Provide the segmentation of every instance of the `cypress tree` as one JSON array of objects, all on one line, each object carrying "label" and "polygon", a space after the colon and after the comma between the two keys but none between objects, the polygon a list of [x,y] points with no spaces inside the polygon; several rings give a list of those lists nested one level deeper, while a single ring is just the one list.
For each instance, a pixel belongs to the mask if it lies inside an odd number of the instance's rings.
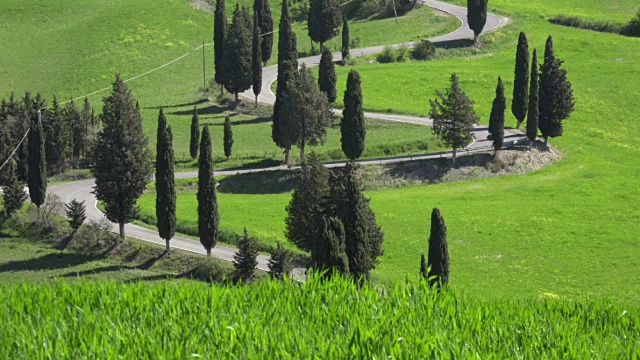
[{"label": "cypress tree", "polygon": [[539,101],[539,93],[538,74],[537,49],[534,49],[531,67],[531,71],[529,95],[529,107],[526,128],[526,134],[529,141],[529,150],[531,150],[534,141],[536,140],[538,131]]},{"label": "cypress tree", "polygon": [[343,20],[342,39],[342,44],[341,49],[342,57],[343,61],[349,58],[350,56],[350,34],[348,20],[345,16]]},{"label": "cypress tree", "polygon": [[256,109],[258,106],[258,98],[261,91],[262,81],[262,67],[261,48],[261,44],[260,31],[258,21],[258,13],[254,13],[253,25],[252,52],[252,75],[253,82],[252,86],[255,97],[255,103]]},{"label": "cypress tree", "polygon": [[111,95],[102,100],[104,104],[101,116],[103,127],[98,136],[95,149],[94,165],[91,170],[95,179],[94,193],[97,199],[104,203],[107,217],[110,221],[119,223],[120,237],[125,238],[125,230],[124,225],[136,217],[138,212],[137,201],[144,191],[153,173],[152,155],[148,147],[148,139],[144,136],[140,111],[127,85],[117,73]]},{"label": "cypress tree", "polygon": [[488,131],[489,133],[489,139],[493,141],[493,146],[496,152],[502,148],[504,140],[504,128],[505,116],[506,102],[503,83],[501,78],[499,77],[496,89],[496,96],[494,99],[490,116]]},{"label": "cypress tree", "polygon": [[191,159],[195,160],[198,156],[198,152],[200,139],[200,127],[198,114],[196,106],[194,109],[191,123],[190,150]]},{"label": "cypress tree", "polygon": [[[159,236],[166,241],[166,252],[170,251],[170,241],[175,234],[176,222],[176,196],[174,166],[174,154],[172,142],[173,137],[170,125],[161,131],[158,140],[158,150],[156,160],[156,213]],[[166,126],[166,118],[164,121]]]},{"label": "cypress tree", "polygon": [[519,36],[516,59],[513,98],[511,111],[517,120],[517,124],[516,128],[519,129],[521,124],[525,119],[527,113],[529,96],[528,92],[529,80],[529,55],[527,35],[522,31]]},{"label": "cypress tree", "polygon": [[550,35],[547,40],[545,51],[544,62],[541,66],[540,70],[539,89],[539,128],[547,144],[549,137],[553,138],[562,136],[563,132],[562,121],[568,118],[574,109],[574,105],[573,92],[571,84],[568,80],[566,70],[560,68],[563,62],[555,57],[552,37]]},{"label": "cypress tree", "polygon": [[330,276],[332,272],[338,272],[345,275],[349,273],[349,261],[346,253],[345,234],[344,226],[340,220],[335,217],[331,217],[327,218],[323,218],[323,234],[319,246],[326,248],[321,253],[321,258],[317,259],[319,268],[324,268],[330,271]]},{"label": "cypress tree", "polygon": [[457,75],[454,72],[451,77],[451,87],[446,90],[444,94],[438,91],[436,92],[437,98],[434,100],[430,100],[431,110],[430,115],[433,120],[433,132],[437,135],[448,145],[453,147],[452,163],[455,167],[456,161],[456,150],[469,144],[474,138],[474,125],[478,123],[479,119],[475,113],[473,106],[474,104],[461,89]]},{"label": "cypress tree", "polygon": [[81,157],[83,153],[83,150],[86,144],[86,139],[84,133],[84,125],[82,119],[82,114],[72,99],[65,107],[64,112],[65,121],[68,128],[67,135],[69,139],[67,143],[69,148],[68,157],[70,158],[77,159]]},{"label": "cypress tree", "polygon": [[293,268],[293,261],[291,252],[282,247],[281,243],[277,241],[277,247],[271,251],[270,258],[268,259],[268,263],[269,273],[272,278],[283,279],[285,275],[289,274]]},{"label": "cypress tree", "polygon": [[66,170],[66,157],[67,141],[65,134],[67,127],[63,121],[62,111],[59,105],[57,98],[54,96],[52,106],[47,109],[47,115],[43,120],[43,128],[45,132],[46,138],[45,146],[48,174],[55,174],[63,172]]},{"label": "cypress tree", "polygon": [[256,266],[258,265],[257,257],[258,253],[257,245],[255,239],[249,237],[247,230],[245,227],[243,238],[238,245],[238,250],[233,257],[234,258],[233,263],[238,277],[242,282],[247,283],[253,279]]},{"label": "cypress tree", "polygon": [[268,0],[254,0],[254,14],[258,15],[259,34],[261,38],[260,48],[261,47],[260,53],[263,65],[266,66],[272,54],[273,40],[274,35],[273,32],[273,19]]},{"label": "cypress tree", "polygon": [[429,242],[428,265],[429,269],[428,278],[431,286],[437,285],[439,287],[445,286],[449,281],[449,258],[447,241],[446,236],[446,226],[444,220],[441,215],[439,209],[434,208],[431,217],[431,226]]},{"label": "cypress tree", "polygon": [[229,116],[226,116],[224,126],[224,137],[223,141],[224,145],[224,152],[227,159],[227,160],[231,157],[233,144],[234,143],[233,136],[232,124]]},{"label": "cypress tree", "polygon": [[220,85],[222,95],[223,92],[224,74],[225,70],[224,59],[224,51],[227,26],[227,20],[225,0],[216,0],[216,6],[214,16],[214,55],[215,77],[215,82]]},{"label": "cypress tree", "polygon": [[421,254],[420,274],[423,279],[428,280],[428,268],[426,259],[424,253]]},{"label": "cypress tree", "polygon": [[216,181],[214,176],[214,172],[212,154],[211,138],[208,126],[205,126],[202,131],[199,162],[197,200],[198,198],[198,225],[200,242],[207,251],[207,256],[211,256],[211,250],[216,244],[219,233],[219,217],[216,190]]},{"label": "cypress tree", "polygon": [[347,79],[347,87],[344,96],[344,106],[343,115],[341,123],[341,139],[342,149],[345,155],[353,162],[361,156],[365,148],[366,128],[366,124],[364,116],[361,80],[359,73],[355,70],[351,70]]},{"label": "cypress tree", "polygon": [[2,193],[4,208],[3,213],[4,219],[11,217],[12,214],[21,209],[28,196],[24,189],[24,185],[18,181],[14,170],[8,165],[4,170],[8,172],[7,183],[7,187],[6,185]]},{"label": "cypress tree", "polygon": [[70,203],[65,205],[66,210],[65,211],[67,218],[69,218],[68,222],[74,233],[80,228],[86,219],[86,207],[84,201],[80,202],[75,199],[73,199]]},{"label": "cypress tree", "polygon": [[488,0],[468,0],[468,11],[467,16],[469,28],[474,31],[474,45],[477,46],[478,44],[478,38],[482,31],[486,23],[487,15]]},{"label": "cypress tree", "polygon": [[334,0],[310,0],[308,16],[308,33],[312,40],[319,43],[322,49],[324,43],[337,35],[342,24],[342,13],[340,8]]},{"label": "cypress tree", "polygon": [[319,67],[319,72],[318,85],[321,91],[323,91],[326,95],[329,103],[334,103],[336,99],[337,95],[336,82],[337,84],[337,77],[335,69],[335,65],[333,61],[333,56],[331,51],[327,48],[323,46]]},{"label": "cypress tree", "polygon": [[17,161],[16,162],[17,174],[19,181],[24,182],[28,181],[28,145],[29,137],[26,137],[23,142],[19,145]]},{"label": "cypress tree", "polygon": [[235,95],[235,102],[239,101],[238,94],[250,88],[252,84],[252,51],[251,18],[246,7],[236,4],[236,8],[232,19],[232,23],[228,26],[228,31],[225,35],[225,44],[223,52],[224,73],[223,80],[226,90]]},{"label": "cypress tree", "polygon": [[162,147],[162,141],[164,136],[164,132],[167,127],[167,120],[164,114],[162,106],[159,111],[156,138],[156,171],[155,175],[158,176],[161,171],[157,166],[159,157],[160,157],[163,150]]},{"label": "cypress tree", "polygon": [[84,140],[82,145],[80,157],[84,158],[89,157],[90,150],[94,145],[95,141],[94,116],[88,97],[84,97],[83,107],[81,113],[82,135]]},{"label": "cypress tree", "polygon": [[25,104],[27,117],[31,117],[31,130],[29,133],[28,172],[28,185],[31,202],[39,208],[45,202],[47,186],[47,174],[45,152],[45,137],[43,129],[41,116],[44,105],[42,101],[37,99],[31,104]]},{"label": "cypress tree", "polygon": [[[26,92],[21,106],[14,100],[14,93],[11,94],[10,105],[14,109],[10,111],[15,113],[18,118],[18,125],[16,129],[15,139],[22,139],[24,135],[30,128],[33,118],[32,112],[33,104],[29,92]],[[29,162],[29,143],[30,136],[27,136],[19,147],[17,163],[17,174],[19,181],[28,182]]]}]

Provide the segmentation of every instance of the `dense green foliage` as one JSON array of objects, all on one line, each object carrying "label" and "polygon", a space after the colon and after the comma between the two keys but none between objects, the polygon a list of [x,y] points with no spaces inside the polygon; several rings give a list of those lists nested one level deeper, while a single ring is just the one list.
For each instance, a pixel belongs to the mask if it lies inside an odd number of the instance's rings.
[{"label": "dense green foliage", "polygon": [[496,88],[496,95],[494,99],[490,116],[488,130],[489,134],[489,138],[492,142],[494,149],[497,151],[502,148],[504,141],[504,128],[506,104],[506,99],[504,93],[504,86],[501,78],[498,78],[498,84]]},{"label": "dense green foliage", "polygon": [[3,204],[4,208],[2,214],[3,218],[8,218],[21,209],[28,196],[24,189],[24,186],[17,180],[14,169],[9,168],[5,171],[8,171],[7,184],[3,189],[2,194]]},{"label": "dense green foliage", "polygon": [[234,140],[233,137],[233,132],[231,120],[229,116],[226,116],[224,124],[224,133],[223,140],[224,150],[224,154],[228,161],[232,154]]},{"label": "dense green foliage", "polygon": [[484,27],[486,23],[487,16],[487,12],[488,0],[467,0],[467,10],[468,8],[467,18],[469,27],[474,33],[474,44],[477,45],[478,43],[478,38]]},{"label": "dense green foliage", "polygon": [[318,248],[316,252],[316,259],[312,259],[316,268],[326,270],[330,276],[335,273],[349,274],[349,261],[346,252],[346,248],[345,229],[343,224],[337,217],[331,217],[327,218],[323,218],[323,230],[321,240],[318,244]]},{"label": "dense green foliage", "polygon": [[255,104],[258,108],[258,97],[261,91],[262,87],[262,68],[263,62],[261,54],[261,41],[258,14],[254,12],[253,23],[252,48],[252,89],[255,96]]},{"label": "dense green foliage", "polygon": [[266,66],[271,57],[273,45],[273,40],[274,36],[273,31],[273,19],[269,2],[268,0],[254,0],[254,6],[253,4],[254,14],[258,17],[259,35],[261,36],[260,47],[261,47],[260,52],[261,58],[264,66]]},{"label": "dense green foliage", "polygon": [[175,234],[176,224],[176,195],[174,166],[175,160],[173,146],[173,136],[171,126],[166,127],[166,119],[161,111],[159,119],[156,161],[156,173],[155,177],[156,193],[156,216],[159,236],[166,241],[166,250],[170,251],[170,241]]},{"label": "dense green foliage", "polygon": [[427,262],[428,275],[428,279],[431,286],[436,285],[440,287],[448,284],[450,270],[448,245],[447,240],[447,228],[438,208],[433,208],[431,216],[431,222],[429,242],[428,263]]},{"label": "dense green foliage", "polygon": [[255,239],[249,237],[246,227],[244,230],[244,236],[238,246],[238,250],[233,257],[233,263],[236,270],[236,274],[241,281],[245,283],[250,282],[254,277],[255,269],[258,264],[257,258],[258,252]]},{"label": "dense green foliage", "polygon": [[69,226],[74,230],[74,232],[78,230],[82,225],[86,219],[86,206],[84,201],[80,202],[75,199],[73,199],[70,203],[65,205],[65,213],[68,219]]},{"label": "dense green foliage", "polygon": [[69,138],[69,128],[66,123],[63,112],[55,95],[51,106],[47,109],[46,116],[43,117],[43,127],[46,139],[45,144],[45,148],[48,174],[53,175],[66,171],[67,166],[66,159],[67,150],[69,146],[68,142]]},{"label": "dense green foliage", "polygon": [[521,123],[525,120],[528,109],[529,93],[528,95],[529,83],[529,74],[530,70],[529,65],[529,55],[528,40],[524,32],[520,32],[516,55],[514,84],[512,105],[511,109],[514,116],[517,120],[517,124],[516,128],[520,127]]},{"label": "dense green foliage", "polygon": [[272,250],[269,257],[268,262],[269,273],[273,278],[282,279],[291,272],[293,268],[292,253],[283,247],[280,242],[277,242],[277,246]]},{"label": "dense green foliage", "polygon": [[103,100],[104,105],[101,117],[103,127],[98,136],[95,151],[95,161],[91,171],[95,179],[94,191],[96,198],[104,204],[107,218],[113,222],[120,223],[120,235],[124,238],[124,224],[129,222],[135,218],[137,214],[136,202],[146,187],[153,172],[151,152],[148,147],[148,140],[143,133],[140,111],[128,87],[118,74],[113,84],[112,93]]},{"label": "dense green foliage", "polygon": [[324,43],[337,35],[342,24],[342,11],[335,0],[309,0],[309,9],[307,25],[310,38],[314,41],[320,43],[321,49],[322,49]]},{"label": "dense green foliage", "polygon": [[223,78],[225,89],[235,95],[235,100],[238,101],[238,94],[250,88],[252,84],[252,23],[248,8],[241,6],[237,2],[231,24],[229,24],[225,37],[223,54],[224,74]]},{"label": "dense green foliage", "polygon": [[366,125],[364,117],[362,89],[362,84],[359,72],[352,70],[348,74],[346,90],[344,94],[344,102],[345,106],[340,126],[341,130],[341,139],[342,149],[347,158],[353,161],[359,158],[362,154],[365,148],[366,130]]},{"label": "dense green foliage", "polygon": [[45,201],[47,189],[47,173],[45,151],[45,135],[43,129],[41,117],[42,109],[44,106],[39,94],[33,102],[29,100],[28,93],[25,97],[25,118],[30,119],[31,128],[28,139],[28,181],[29,195],[31,202],[39,208]]},{"label": "dense green foliage", "polygon": [[190,130],[190,155],[192,160],[194,160],[198,157],[198,153],[200,140],[200,128],[199,117],[197,107],[194,107]]},{"label": "dense green foliage", "polygon": [[335,66],[331,50],[326,47],[323,47],[318,72],[318,86],[321,91],[325,93],[329,103],[335,102],[337,94],[337,90],[336,86],[337,80],[337,76],[335,70]]},{"label": "dense green foliage", "polygon": [[212,149],[211,138],[208,126],[205,126],[202,131],[200,150],[198,177],[198,189],[197,193],[198,205],[198,232],[201,243],[207,251],[207,255],[211,257],[211,250],[216,244],[219,234],[219,223],[220,219],[218,209],[216,189],[216,181],[214,175],[214,166],[212,156]]},{"label": "dense green foliage", "polygon": [[221,92],[223,88],[225,69],[224,56],[224,52],[227,28],[227,17],[225,0],[216,0],[216,4],[214,16],[214,49],[215,81],[216,83],[220,84]]},{"label": "dense green foliage", "polygon": [[343,18],[343,26],[341,36],[342,36],[341,51],[342,59],[345,60],[349,58],[350,56],[350,36],[349,23],[347,17]]},{"label": "dense green foliage", "polygon": [[528,110],[527,114],[526,133],[531,149],[532,143],[536,140],[538,133],[539,102],[539,86],[537,53],[537,49],[534,48],[531,65],[531,70],[529,94]]},{"label": "dense green foliage", "polygon": [[435,45],[428,40],[422,40],[415,45],[415,46],[411,51],[411,55],[413,59],[420,60],[428,60],[434,57],[436,53],[436,49]]}]

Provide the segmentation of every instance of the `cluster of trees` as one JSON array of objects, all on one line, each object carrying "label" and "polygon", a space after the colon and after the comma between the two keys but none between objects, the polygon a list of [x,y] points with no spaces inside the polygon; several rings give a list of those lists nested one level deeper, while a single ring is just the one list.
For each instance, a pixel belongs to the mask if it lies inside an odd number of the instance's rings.
[{"label": "cluster of trees", "polygon": [[[197,107],[194,107],[190,130],[190,155],[193,161],[198,158],[199,150],[201,145],[200,138],[200,128],[199,117]],[[226,115],[224,124],[223,141],[224,153],[227,160],[232,156],[234,140],[233,137],[233,129],[230,117]]]},{"label": "cluster of trees", "polygon": [[369,201],[362,192],[362,187],[356,176],[354,166],[350,163],[342,170],[335,173],[325,168],[313,151],[297,176],[295,189],[287,209],[286,230],[286,238],[298,248],[310,253],[313,269],[327,270],[329,275],[335,272],[350,275],[359,280],[369,279],[370,272],[378,263],[378,257],[383,254],[382,246],[384,238],[384,234],[376,222],[376,217],[370,206]]}]

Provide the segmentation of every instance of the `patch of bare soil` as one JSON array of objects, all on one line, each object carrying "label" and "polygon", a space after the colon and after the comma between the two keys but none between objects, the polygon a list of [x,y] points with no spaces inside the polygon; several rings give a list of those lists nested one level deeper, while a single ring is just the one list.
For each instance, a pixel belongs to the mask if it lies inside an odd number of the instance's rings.
[{"label": "patch of bare soil", "polygon": [[192,8],[209,13],[213,14],[214,13],[214,9],[211,3],[207,0],[192,0],[191,3]]}]

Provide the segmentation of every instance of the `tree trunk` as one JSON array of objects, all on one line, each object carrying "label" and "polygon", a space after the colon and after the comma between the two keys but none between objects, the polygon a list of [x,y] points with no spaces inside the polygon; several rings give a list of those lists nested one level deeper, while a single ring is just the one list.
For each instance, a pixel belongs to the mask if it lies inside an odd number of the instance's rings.
[{"label": "tree trunk", "polygon": [[211,257],[211,248],[207,248],[206,251],[207,249],[207,256],[210,257]]},{"label": "tree trunk", "polygon": [[221,83],[220,85],[221,93],[222,96],[224,93],[224,87]]},{"label": "tree trunk", "polygon": [[546,147],[548,144],[548,136],[544,136],[544,143]]},{"label": "tree trunk", "polygon": [[285,148],[285,158],[284,162],[285,164],[289,164],[290,158],[290,146],[289,146]]},{"label": "tree trunk", "polygon": [[474,32],[474,40],[473,45],[477,47],[478,46],[479,34]]},{"label": "tree trunk", "polygon": [[301,164],[304,164],[305,162],[305,144],[303,141],[300,148],[300,156]]},{"label": "tree trunk", "polygon": [[234,95],[235,95],[235,102],[237,103],[239,100],[239,95],[237,91]]},{"label": "tree trunk", "polygon": [[124,239],[125,237],[125,224],[122,220],[120,223],[119,221],[119,233],[121,238]]},{"label": "tree trunk", "polygon": [[323,47],[323,42],[320,42],[320,53],[322,53]]},{"label": "tree trunk", "polygon": [[457,166],[456,165],[456,149],[457,148],[453,147],[453,151],[452,160],[453,167]]},{"label": "tree trunk", "polygon": [[533,143],[533,141],[531,140],[529,140],[529,151],[532,151]]},{"label": "tree trunk", "polygon": [[170,252],[170,239],[167,239],[166,242],[166,251],[167,253]]},{"label": "tree trunk", "polygon": [[258,108],[259,95],[255,95],[255,107]]},{"label": "tree trunk", "polygon": [[517,119],[517,124],[516,129],[517,129],[519,130],[522,123],[522,121],[518,120]]}]

